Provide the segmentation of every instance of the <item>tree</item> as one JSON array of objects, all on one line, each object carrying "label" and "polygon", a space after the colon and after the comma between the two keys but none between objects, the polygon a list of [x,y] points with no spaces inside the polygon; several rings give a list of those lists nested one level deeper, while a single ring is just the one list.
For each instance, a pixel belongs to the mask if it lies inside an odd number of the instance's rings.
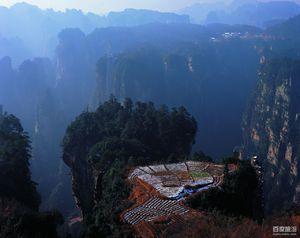
[{"label": "tree", "polygon": [[31,176],[29,168],[30,152],[31,149],[28,135],[24,131],[19,120],[15,116],[6,114],[0,117],[0,198],[12,198],[35,210],[38,210],[40,202],[40,198],[36,190],[36,184],[31,180]]},{"label": "tree", "polygon": [[109,101],[104,103],[94,112],[83,112],[68,128],[63,143],[64,152],[63,157],[65,162],[71,167],[75,183],[80,184],[83,169],[88,176],[85,181],[90,181],[91,184],[83,183],[81,188],[85,190],[84,196],[79,189],[77,197],[81,198],[80,203],[85,216],[86,228],[86,237],[93,237],[102,236],[107,237],[125,237],[129,229],[120,222],[119,215],[131,204],[127,200],[130,190],[125,180],[130,166],[144,165],[168,161],[169,158],[183,159],[190,154],[197,128],[196,120],[182,107],[169,110],[165,105],[157,110],[152,102],[145,103],[137,101],[134,106],[131,99],[127,99],[121,104],[112,96]]},{"label": "tree", "polygon": [[56,227],[64,222],[60,213],[55,211],[44,213],[39,213],[40,197],[36,189],[36,184],[31,180],[31,176],[29,168],[29,161],[31,157],[30,152],[31,149],[28,135],[24,131],[20,122],[15,116],[5,114],[0,116],[0,237],[13,238],[17,237],[30,238],[37,238],[41,237],[50,238],[56,238],[57,234]]},{"label": "tree", "polygon": [[[224,174],[224,181],[221,187],[221,189],[215,188],[197,195],[188,200],[188,204],[193,208],[198,208],[202,210],[211,210],[209,211],[217,210],[226,215],[237,216],[237,217],[241,216],[248,217],[256,219],[260,219],[261,210],[259,213],[258,211],[262,209],[261,204],[256,201],[257,197],[257,193],[259,190],[259,183],[257,175],[255,169],[251,165],[250,161],[240,161],[238,165],[238,169],[233,173],[229,173],[227,164],[225,165]],[[260,217],[255,217],[258,213]]]}]

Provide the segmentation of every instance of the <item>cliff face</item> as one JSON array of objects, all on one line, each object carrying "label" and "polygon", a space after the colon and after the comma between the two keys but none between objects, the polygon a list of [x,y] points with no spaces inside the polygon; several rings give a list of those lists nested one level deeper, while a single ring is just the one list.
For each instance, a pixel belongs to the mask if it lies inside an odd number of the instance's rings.
[{"label": "cliff face", "polygon": [[[70,183],[66,168],[62,167],[60,143],[67,125],[71,119],[65,119],[75,115],[67,115],[72,110],[66,110],[65,100],[58,94],[58,90],[55,86],[56,71],[54,66],[50,60],[45,58],[37,58],[25,61],[17,68],[13,68],[11,60],[8,56],[0,60],[0,105],[2,104],[5,111],[11,112],[21,119],[22,123],[32,140],[32,155],[35,159],[31,162],[31,168],[33,179],[39,183],[38,189],[41,194],[43,203],[42,208],[47,210],[49,209],[58,208],[64,213],[68,213],[68,204],[72,204],[73,199],[71,195],[71,186],[63,187],[65,183]],[[61,191],[62,197],[57,197],[58,191]],[[74,108],[73,103],[70,107]],[[75,92],[77,96],[80,94]]]},{"label": "cliff face", "polygon": [[243,124],[245,148],[246,156],[258,156],[263,161],[264,177],[265,211],[269,213],[289,207],[292,202],[299,202],[299,198],[300,182],[299,178],[300,134],[300,94],[299,90],[300,86],[300,61],[286,59],[266,61],[262,59],[262,66],[259,73],[260,79],[248,109],[245,115]]},{"label": "cliff face", "polygon": [[93,169],[87,162],[84,155],[80,156],[75,156],[69,157],[69,155],[64,155],[64,162],[71,168],[72,174],[72,187],[74,198],[77,206],[81,211],[84,218],[89,214],[92,213],[92,209],[95,205],[94,197],[95,195],[95,182],[97,181],[97,177],[94,178]]},{"label": "cliff face", "polygon": [[52,64],[50,60],[45,58],[35,58],[32,60],[25,60],[16,70],[12,66],[12,61],[8,56],[0,60],[0,102],[5,108],[7,110],[13,113],[22,119],[24,126],[29,133],[32,134],[34,130],[34,125],[36,108],[40,98],[48,88],[52,86],[55,76],[55,72]]},{"label": "cliff face", "polygon": [[175,53],[163,52],[157,49],[150,48],[118,55],[114,57],[103,57],[98,61],[97,70],[97,90],[96,98],[101,102],[107,100],[111,94],[122,100],[128,96],[135,100],[150,100],[158,104],[164,103],[169,106],[175,106],[184,105],[197,119],[201,136],[197,137],[197,147],[209,154],[218,158],[226,154],[230,154],[235,146],[239,145],[242,140],[242,133],[240,126],[247,99],[256,83],[257,78],[256,74],[259,64],[259,56],[254,41],[236,41],[209,43],[204,43],[200,45],[186,44],[184,50],[179,50]]}]

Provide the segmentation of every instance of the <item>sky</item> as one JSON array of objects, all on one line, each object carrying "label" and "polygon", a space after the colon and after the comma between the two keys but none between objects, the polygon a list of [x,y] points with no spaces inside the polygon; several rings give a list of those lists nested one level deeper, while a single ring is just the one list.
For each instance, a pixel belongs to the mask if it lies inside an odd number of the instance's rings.
[{"label": "sky", "polygon": [[[121,11],[127,8],[146,9],[150,9],[162,11],[176,11],[196,3],[211,2],[209,3],[218,2],[229,2],[234,0],[20,0],[0,0],[0,6],[5,6],[7,7],[19,2],[26,2],[30,4],[35,5],[43,9],[48,8],[52,8],[56,10],[64,10],[67,8],[71,8],[80,9],[85,12],[90,12],[99,13],[103,14],[112,11]],[[283,1],[281,0],[258,0],[261,1]],[[300,0],[289,0],[294,1],[300,3]]]},{"label": "sky", "polygon": [[35,5],[39,6],[41,8],[52,8],[56,10],[64,10],[67,8],[73,8],[80,9],[86,12],[105,13],[111,11],[120,11],[126,8],[149,9],[164,11],[175,11],[191,5],[195,3],[208,2],[212,2],[229,1],[231,0],[22,0],[24,1],[16,0],[0,0],[0,5],[5,6],[10,6],[16,3],[21,2],[26,2]]}]

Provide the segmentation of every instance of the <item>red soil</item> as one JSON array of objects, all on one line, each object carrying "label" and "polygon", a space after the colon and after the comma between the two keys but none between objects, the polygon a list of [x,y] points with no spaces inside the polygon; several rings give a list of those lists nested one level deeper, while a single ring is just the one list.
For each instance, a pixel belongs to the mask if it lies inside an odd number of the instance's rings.
[{"label": "red soil", "polygon": [[[297,226],[299,233],[300,229],[300,216],[296,216],[275,218],[265,221],[263,226],[256,223],[250,219],[234,220],[218,215],[210,214],[194,210],[189,208],[189,211],[183,215],[173,215],[165,217],[160,217],[154,221],[148,222],[144,221],[132,226],[135,233],[135,237],[146,238],[201,238],[250,238],[254,237],[261,238],[269,238],[273,237],[273,226]],[[128,199],[133,202],[134,206],[122,213],[121,218],[123,219],[124,213],[134,208],[143,204],[152,197],[162,197],[158,191],[153,187],[139,178],[134,178],[136,179],[128,181],[133,185],[132,191]],[[229,164],[229,171],[235,171],[238,166]],[[181,201],[179,205],[184,205]]]},{"label": "red soil", "polygon": [[[186,221],[200,219],[203,215],[199,212],[190,210],[190,211],[183,215],[177,215],[165,217],[161,217],[151,222],[142,222],[138,224],[133,226],[135,232],[137,237],[146,238],[165,237],[164,234],[174,227],[184,227]],[[152,197],[162,197],[158,191],[153,187],[139,178],[134,178],[136,179],[129,181],[132,183],[133,187],[132,191],[128,199],[133,202],[134,206],[127,210],[122,213],[121,217],[129,210],[131,210],[136,207],[141,205]]]}]

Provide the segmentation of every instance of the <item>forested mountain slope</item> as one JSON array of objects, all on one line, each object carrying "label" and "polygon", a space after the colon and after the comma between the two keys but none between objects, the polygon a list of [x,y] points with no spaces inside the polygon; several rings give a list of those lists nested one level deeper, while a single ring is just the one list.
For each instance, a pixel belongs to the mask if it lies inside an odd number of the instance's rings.
[{"label": "forested mountain slope", "polygon": [[[74,194],[78,205],[82,212],[84,224],[83,237],[131,237],[137,234],[144,236],[176,237],[176,234],[186,236],[193,234],[191,237],[201,234],[219,234],[212,220],[208,223],[213,227],[204,231],[201,212],[197,210],[192,210],[186,215],[167,214],[167,208],[154,215],[162,218],[140,223],[134,232],[133,227],[121,218],[124,211],[133,205],[133,201],[140,203],[149,202],[149,217],[151,208],[159,207],[163,208],[167,202],[175,204],[177,199],[167,200],[153,187],[142,182],[140,188],[136,188],[128,181],[127,177],[135,166],[147,166],[142,168],[143,173],[147,169],[156,175],[147,178],[157,184],[156,176],[164,180],[170,180],[170,176],[181,178],[183,183],[188,180],[187,175],[183,172],[188,163],[194,167],[196,163],[186,161],[190,159],[207,162],[198,164],[212,173],[221,174],[225,171],[224,186],[221,190],[216,186],[215,190],[209,195],[203,194],[202,200],[195,196],[189,205],[178,202],[188,212],[191,204],[196,209],[199,205],[198,201],[205,202],[222,213],[236,214],[236,216],[252,216],[256,197],[252,195],[258,186],[257,176],[249,161],[240,161],[236,158],[231,158],[223,164],[212,164],[212,160],[200,154],[191,157],[190,153],[195,138],[197,127],[196,121],[184,107],[169,109],[164,105],[156,109],[153,103],[133,102],[129,99],[125,99],[122,104],[112,97],[97,108],[96,112],[84,112],[71,123],[66,132],[63,145],[63,158],[66,164],[71,168]],[[220,196],[224,196],[222,202],[226,204],[226,208],[219,207],[217,200]],[[236,163],[229,174],[224,167],[228,169],[228,163]],[[178,173],[170,175],[166,170],[168,166]],[[183,228],[189,224],[198,224],[188,229]],[[151,191],[155,201],[151,205]],[[143,218],[143,214],[136,214],[136,218]],[[235,202],[243,198],[238,207]],[[234,192],[240,189],[244,192],[238,193]],[[237,223],[230,229],[236,229]],[[202,176],[194,172],[194,176]],[[140,207],[141,212],[146,208]],[[219,214],[218,216],[212,219],[219,219]],[[149,194],[145,192],[148,188]]]},{"label": "forested mountain slope", "polygon": [[53,238],[57,237],[56,226],[63,223],[63,219],[58,212],[39,213],[40,197],[36,189],[36,184],[31,179],[31,174],[29,168],[29,161],[31,157],[31,151],[29,138],[19,121],[14,115],[3,114],[1,107],[0,114],[0,236],[8,238],[20,237],[29,238],[49,237]]}]

